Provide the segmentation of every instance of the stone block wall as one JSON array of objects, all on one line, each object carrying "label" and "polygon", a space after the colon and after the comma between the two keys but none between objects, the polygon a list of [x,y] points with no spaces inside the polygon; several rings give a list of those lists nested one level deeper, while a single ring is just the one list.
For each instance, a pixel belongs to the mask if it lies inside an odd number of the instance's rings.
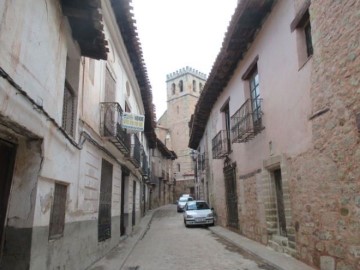
[{"label": "stone block wall", "polygon": [[[331,0],[312,1],[309,11],[312,30],[314,53],[312,60],[313,69],[311,79],[312,113],[308,120],[312,122],[313,140],[313,147],[301,156],[291,159],[290,182],[290,189],[294,190],[292,200],[293,216],[296,232],[297,251],[300,259],[307,263],[325,270],[351,270],[360,269],[360,132],[359,118],[360,110],[360,1],[354,0],[335,1]],[[296,6],[300,6],[300,1],[296,1]]]}]

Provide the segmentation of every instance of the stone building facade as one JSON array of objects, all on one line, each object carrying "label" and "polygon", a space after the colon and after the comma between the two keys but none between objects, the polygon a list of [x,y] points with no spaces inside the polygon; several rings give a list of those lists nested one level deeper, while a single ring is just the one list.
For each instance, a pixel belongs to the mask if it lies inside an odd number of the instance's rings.
[{"label": "stone building facade", "polygon": [[175,198],[177,198],[182,194],[191,194],[195,197],[195,164],[191,155],[192,151],[188,146],[189,134],[189,126],[190,118],[194,111],[195,106],[206,80],[206,75],[190,67],[186,67],[167,75],[167,109],[158,121],[156,131],[158,135],[169,148],[176,153],[177,158],[173,165],[173,177],[175,181]]},{"label": "stone building facade", "polygon": [[360,138],[360,95],[359,88],[360,66],[360,22],[359,18],[360,2],[355,0],[339,1],[256,1],[240,0],[232,19],[222,47],[192,117],[189,146],[208,157],[208,166],[203,166],[203,173],[209,175],[209,199],[217,214],[219,225],[233,228],[247,237],[269,246],[280,252],[285,252],[310,265],[323,270],[360,269],[360,231],[359,214],[360,164],[359,160]]},{"label": "stone building facade", "polygon": [[[1,200],[0,207],[0,269],[84,269],[103,256],[133,230],[149,206],[151,184],[146,181],[150,175],[151,150],[156,147],[155,120],[151,89],[148,82],[129,1],[15,1],[5,0],[0,3],[0,183]],[[144,116],[144,130],[130,123],[125,127],[124,113],[135,114],[140,125]]]},{"label": "stone building facade", "polygon": [[173,203],[176,199],[174,195],[175,193],[175,179],[172,177],[173,173],[173,164],[176,160],[177,157],[175,153],[167,148],[158,137],[157,139],[156,148],[152,149],[151,154],[151,175],[150,182],[151,186],[150,195],[150,199],[151,209],[164,205]]}]

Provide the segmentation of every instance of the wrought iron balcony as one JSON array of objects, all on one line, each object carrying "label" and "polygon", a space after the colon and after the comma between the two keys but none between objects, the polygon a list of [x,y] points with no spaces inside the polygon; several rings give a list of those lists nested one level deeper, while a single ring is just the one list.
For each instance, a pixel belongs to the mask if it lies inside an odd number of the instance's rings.
[{"label": "wrought iron balcony", "polygon": [[217,134],[212,140],[212,150],[213,158],[216,159],[220,159],[224,157],[229,153],[230,147],[230,141],[229,134],[226,130],[222,130],[217,133]]},{"label": "wrought iron balcony", "polygon": [[116,146],[122,153],[127,155],[129,154],[131,145],[130,140],[130,134],[127,134],[125,129],[123,129],[121,124],[122,112],[123,112],[121,107],[118,103],[114,102],[101,102],[100,105],[100,132],[101,136],[106,138]]},{"label": "wrought iron balcony", "polygon": [[131,148],[130,152],[128,156],[129,161],[137,168],[139,168],[141,164],[141,158],[142,146],[138,137],[136,134],[131,134]]},{"label": "wrought iron balcony", "polygon": [[251,99],[248,99],[234,114],[231,118],[231,122],[232,142],[237,143],[241,143],[246,142],[252,139],[259,133],[265,128],[262,124],[262,117],[263,113],[261,109],[261,105],[262,99],[258,99],[251,104]]}]

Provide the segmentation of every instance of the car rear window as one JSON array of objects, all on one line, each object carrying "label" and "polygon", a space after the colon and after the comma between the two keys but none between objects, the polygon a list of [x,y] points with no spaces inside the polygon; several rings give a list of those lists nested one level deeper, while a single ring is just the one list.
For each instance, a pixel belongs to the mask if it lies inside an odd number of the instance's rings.
[{"label": "car rear window", "polygon": [[207,203],[203,202],[197,202],[196,205],[196,207],[198,210],[209,209],[209,205],[208,207]]},{"label": "car rear window", "polygon": [[187,210],[202,210],[209,209],[209,207],[206,202],[198,202],[194,203],[188,203],[187,208]]}]

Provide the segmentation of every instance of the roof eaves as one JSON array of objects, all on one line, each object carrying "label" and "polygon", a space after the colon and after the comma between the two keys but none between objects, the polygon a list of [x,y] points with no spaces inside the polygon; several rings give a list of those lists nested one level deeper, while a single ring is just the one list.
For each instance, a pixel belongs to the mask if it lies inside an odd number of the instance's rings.
[{"label": "roof eaves", "polygon": [[261,27],[272,8],[274,4],[277,0],[242,0],[238,5],[232,17],[220,51],[216,59],[203,90],[196,105],[192,121],[190,138],[188,146],[193,149],[197,148],[205,130],[206,124],[211,113],[211,109],[219,96],[231,78],[238,64],[243,58],[253,40],[254,40],[257,32]]},{"label": "roof eaves", "polygon": [[149,140],[149,148],[156,148],[156,133],[155,135],[156,119],[155,106],[153,103],[152,91],[143,57],[143,54],[132,12],[133,7],[129,4],[133,2],[130,0],[111,0],[111,4],[122,36],[130,58],[140,89],[145,111],[145,129],[144,133]]}]

